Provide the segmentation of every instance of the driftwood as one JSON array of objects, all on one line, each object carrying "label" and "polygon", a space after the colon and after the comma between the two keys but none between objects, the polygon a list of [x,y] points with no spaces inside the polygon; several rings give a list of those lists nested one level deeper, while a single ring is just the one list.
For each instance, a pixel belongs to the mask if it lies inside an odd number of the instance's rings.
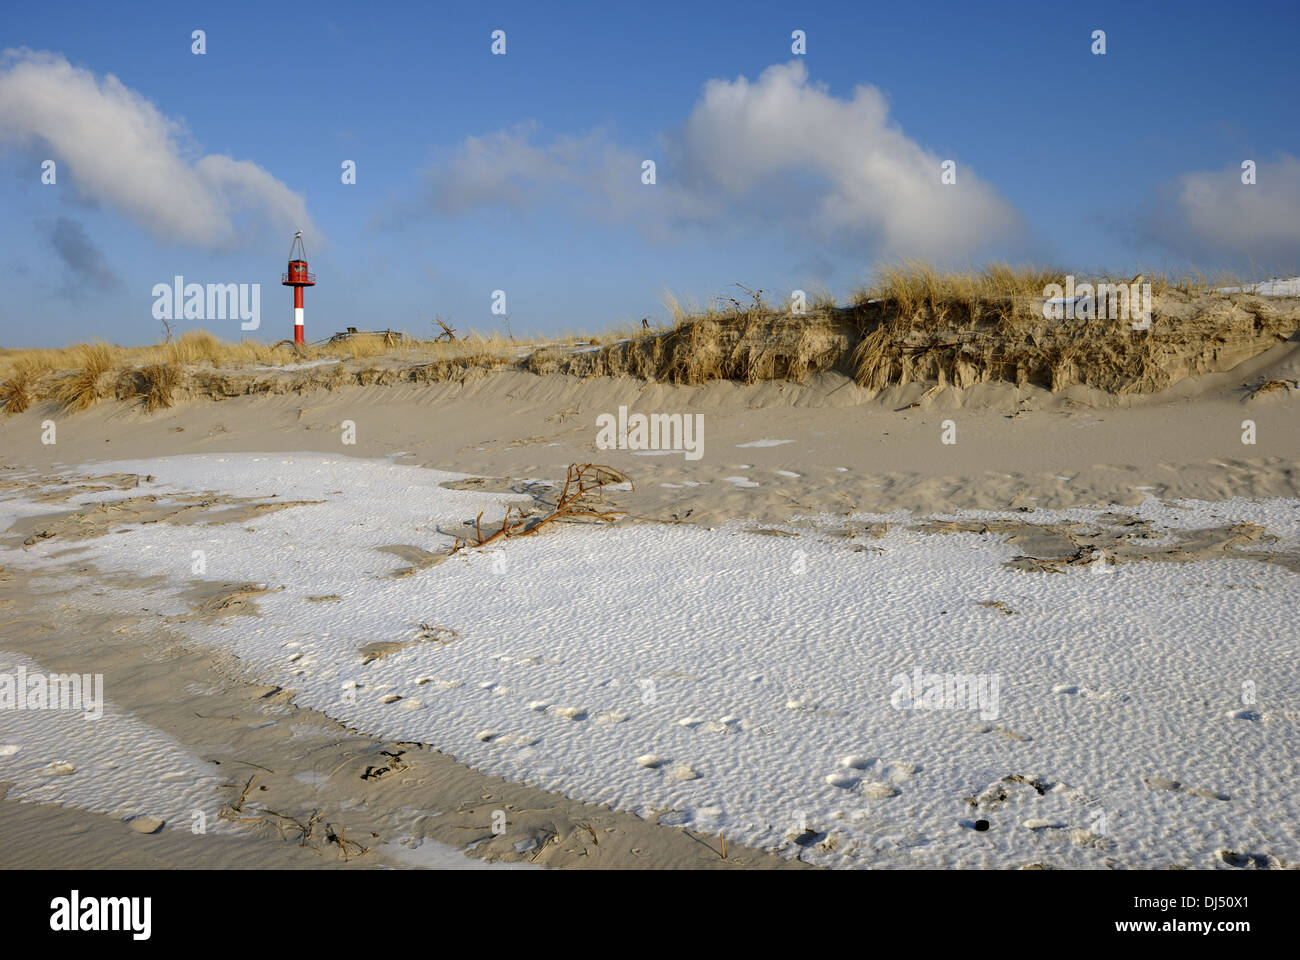
[{"label": "driftwood", "polygon": [[324,342],[331,343],[344,342],[354,337],[374,336],[383,338],[385,345],[391,346],[405,339],[405,335],[401,332],[388,329],[376,331],[360,331],[354,327],[350,327],[344,332],[340,332],[333,335]]},{"label": "driftwood", "polygon": [[610,523],[626,513],[615,509],[597,509],[587,501],[592,494],[599,495],[605,485],[633,482],[623,472],[607,466],[588,464],[569,464],[565,484],[552,513],[530,524],[526,516],[514,506],[509,506],[499,529],[485,537],[482,530],[482,510],[475,521],[475,541],[457,539],[451,552],[455,553],[468,547],[483,547],[498,539],[531,534],[557,520],[567,518],[586,517]]},{"label": "driftwood", "polygon": [[[332,844],[338,847],[338,857],[346,861],[363,855],[369,851],[359,843],[346,837],[346,829],[336,831],[330,823],[324,821],[324,814],[318,811],[312,811],[304,822],[301,817],[277,812],[263,807],[263,812],[249,811],[255,815],[245,815],[244,806],[257,775],[252,775],[234,803],[226,803],[217,814],[219,819],[237,823],[265,823],[275,826],[282,840],[296,840],[299,846],[311,847],[320,853],[323,841],[326,846]],[[323,827],[322,835],[317,835],[317,825]]]}]

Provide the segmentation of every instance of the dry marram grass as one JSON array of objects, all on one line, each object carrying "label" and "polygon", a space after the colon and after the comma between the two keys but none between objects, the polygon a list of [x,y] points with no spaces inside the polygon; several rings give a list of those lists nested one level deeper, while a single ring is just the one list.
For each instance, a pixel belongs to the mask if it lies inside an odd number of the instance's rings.
[{"label": "dry marram grass", "polygon": [[1151,328],[1138,332],[1123,320],[1049,320],[1043,316],[1043,293],[1049,284],[1065,285],[1062,269],[994,263],[978,271],[941,271],[923,262],[884,265],[845,307],[811,284],[809,295],[772,304],[762,291],[739,285],[702,307],[667,293],[662,300],[672,325],[632,322],[597,336],[577,334],[527,340],[470,332],[418,340],[382,333],[358,333],[318,345],[268,344],[248,339],[230,343],[198,329],[157,345],[125,348],[99,342],[58,349],[0,350],[0,400],[7,414],[18,414],[45,400],[69,411],[85,410],[108,397],[137,401],[147,414],[183,400],[404,383],[465,382],[501,368],[580,377],[624,376],[687,385],[727,379],[751,384],[780,378],[800,383],[826,371],[841,371],[872,393],[916,381],[959,388],[994,380],[1063,390],[1080,383],[1115,393],[1153,393],[1188,375],[1227,369],[1294,333],[1300,324],[1300,298],[1258,297],[1241,278],[1195,274],[1177,279],[1149,270],[1135,276],[1087,278],[1094,283],[1150,282],[1154,307]]},{"label": "dry marram grass", "polygon": [[8,377],[0,383],[0,401],[3,405],[6,413],[10,415],[24,412],[30,407],[33,401],[34,367],[27,362],[21,362],[13,366]]},{"label": "dry marram grass", "polygon": [[114,365],[113,349],[101,342],[78,346],[76,350],[76,369],[62,379],[55,389],[54,398],[62,407],[72,412],[88,409],[104,397],[103,377]]}]

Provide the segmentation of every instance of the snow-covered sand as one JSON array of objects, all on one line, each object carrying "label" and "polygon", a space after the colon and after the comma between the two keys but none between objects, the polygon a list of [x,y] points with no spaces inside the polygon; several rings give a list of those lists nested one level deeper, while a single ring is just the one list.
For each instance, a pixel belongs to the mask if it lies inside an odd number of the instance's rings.
[{"label": "snow-covered sand", "polygon": [[[1245,292],[1266,296],[1292,297],[1300,296],[1300,277],[1286,278],[1278,278],[1245,284]],[[1241,292],[1242,288],[1237,286],[1218,288],[1219,292],[1228,293]]]},{"label": "snow-covered sand", "polygon": [[[445,489],[459,475],[376,460],[307,454],[222,454],[94,464],[93,472],[153,475],[141,491],[166,496],[203,491],[321,501],[231,524],[123,524],[131,533],[85,541],[76,560],[100,570],[166,578],[174,590],[147,594],[150,605],[179,615],[192,605],[179,594],[194,579],[263,583],[279,590],[255,598],[260,616],[185,623],[194,644],[234,653],[261,681],[294,690],[298,701],[370,734],[432,744],[489,773],[832,866],[1214,866],[1220,849],[1247,850],[1300,860],[1300,803],[1291,796],[1300,721],[1295,574],[1279,565],[1229,557],[1186,563],[1095,563],[1044,574],[1004,566],[1018,551],[995,533],[923,533],[907,514],[810,517],[763,536],[739,519],[712,529],[671,525],[571,526],[461,554],[409,576],[393,576],[407,563],[381,547],[415,546],[437,554],[452,543],[445,530],[486,508],[485,527],[519,497]],[[1266,527],[1280,550],[1300,543],[1300,502],[1285,499],[1165,503],[1150,499],[1130,511],[1155,533],[1249,522]],[[1102,509],[950,515],[958,518],[1104,522]],[[67,545],[52,539],[6,561],[35,569]],[[38,510],[67,508],[0,501],[0,525]],[[934,677],[963,677],[958,697],[933,699]],[[845,525],[894,524],[874,538],[844,536]],[[84,603],[139,605],[128,590]],[[202,551],[207,572],[193,576],[194,551]]]},{"label": "snow-covered sand", "polygon": [[[36,802],[57,802],[101,813],[110,813],[137,825],[159,820],[190,827],[193,811],[205,811],[214,786],[221,781],[210,768],[178,746],[171,737],[115,709],[110,701],[99,717],[78,710],[0,709],[0,779],[11,782],[8,798]],[[0,674],[27,679],[44,678],[49,674],[36,662],[16,654],[0,652]],[[214,818],[211,828],[216,831],[224,826]],[[141,757],[148,757],[147,768],[139,763]],[[150,833],[162,824],[144,830]]]}]

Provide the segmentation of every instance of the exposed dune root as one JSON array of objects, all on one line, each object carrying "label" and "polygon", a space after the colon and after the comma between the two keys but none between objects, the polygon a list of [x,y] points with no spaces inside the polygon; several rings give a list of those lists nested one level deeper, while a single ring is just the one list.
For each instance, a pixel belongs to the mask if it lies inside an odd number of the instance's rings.
[{"label": "exposed dune root", "polygon": [[1155,393],[1189,376],[1224,371],[1294,335],[1300,327],[1300,310],[1294,302],[1275,305],[1258,298],[1204,295],[1196,300],[1172,291],[1158,303],[1148,329],[1136,329],[1132,320],[1097,319],[1051,320],[1042,317],[1041,300],[1012,307],[1000,304],[934,311],[924,304],[905,316],[896,305],[876,301],[859,310],[864,333],[852,356],[853,378],[871,392],[915,380],[966,387],[985,381],[1006,381],[1022,387],[1033,383],[1057,392],[1079,383],[1118,395]]},{"label": "exposed dune root", "polygon": [[624,376],[688,385],[728,379],[750,384],[779,378],[801,383],[811,375],[834,367],[856,338],[847,311],[801,316],[775,311],[764,313],[752,311],[734,315],[710,316],[687,320],[671,331],[630,339],[587,352],[573,353],[550,347],[539,349],[524,360],[523,368],[541,374],[559,373],[583,377]]}]

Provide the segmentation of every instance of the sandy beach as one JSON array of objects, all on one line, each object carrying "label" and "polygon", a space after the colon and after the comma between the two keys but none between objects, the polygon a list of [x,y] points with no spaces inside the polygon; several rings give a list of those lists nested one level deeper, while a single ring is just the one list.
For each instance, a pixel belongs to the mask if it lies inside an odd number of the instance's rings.
[{"label": "sandy beach", "polygon": [[0,872],[17,881],[2,910],[10,935],[48,947],[231,938],[260,949],[427,949],[431,925],[498,941],[564,909],[579,940],[793,941],[826,927],[829,883],[872,944],[1028,945],[1209,942],[1237,952],[1285,927],[1300,863],[1300,71],[1296,4],[1000,4],[601,4],[383,7],[54,3],[7,8],[0,73]]},{"label": "sandy beach", "polygon": [[[0,811],[7,866],[780,868],[800,867],[1193,868],[1288,867],[1300,861],[1293,779],[1300,705],[1294,653],[1300,547],[1300,448],[1294,388],[1256,394],[1258,383],[1300,376],[1300,346],[1292,338],[1226,370],[1188,377],[1154,394],[1119,396],[1089,387],[904,384],[873,392],[833,369],[793,382],[679,384],[504,370],[456,382],[377,385],[179,402],[153,414],[116,400],[69,417],[43,404],[0,421],[0,618],[7,672],[104,675],[103,717],[12,710],[0,715]],[[508,507],[539,518],[553,506],[569,465],[597,462],[631,479],[600,491],[617,523],[578,519],[480,548],[455,545],[501,525]],[[620,410],[702,415],[701,452],[599,449],[597,418]],[[924,676],[971,677],[971,701],[925,703]]]}]

